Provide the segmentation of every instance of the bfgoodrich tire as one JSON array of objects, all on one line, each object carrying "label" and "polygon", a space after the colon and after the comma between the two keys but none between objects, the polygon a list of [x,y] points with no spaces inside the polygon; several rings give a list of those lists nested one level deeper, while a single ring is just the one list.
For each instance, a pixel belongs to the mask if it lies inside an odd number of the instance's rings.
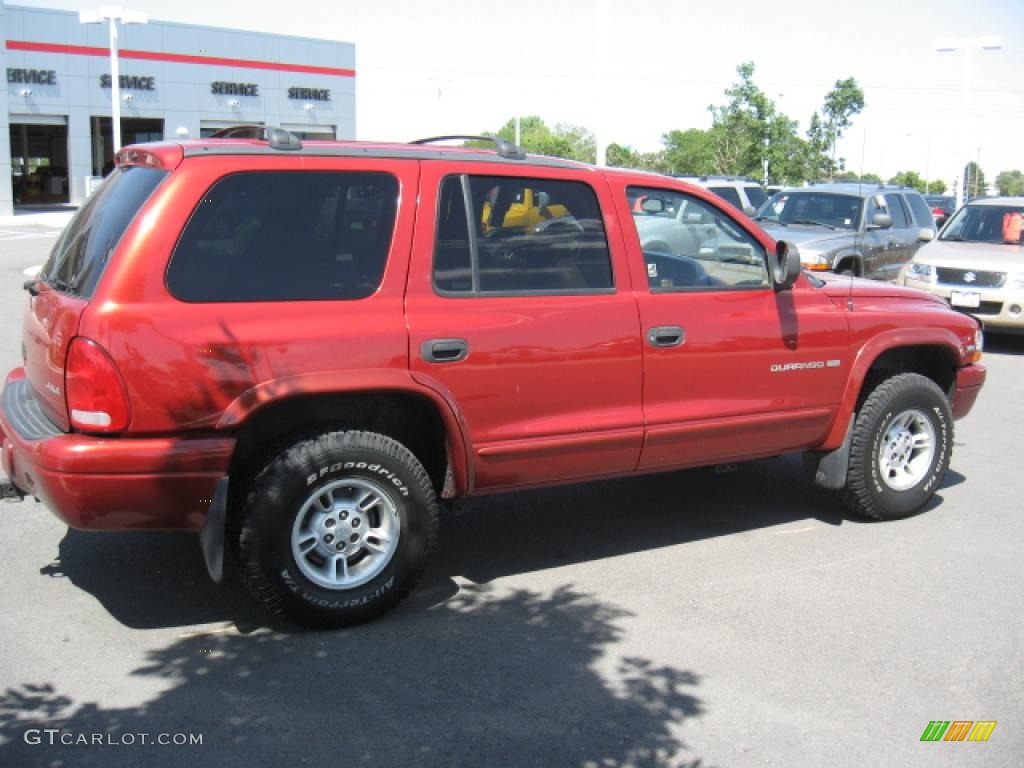
[{"label": "bfgoodrich tire", "polygon": [[420,579],[437,537],[437,500],[429,479],[421,464],[402,444],[375,432],[334,432],[298,442],[267,464],[253,481],[244,508],[239,545],[242,576],[249,589],[273,611],[286,613],[299,621],[313,626],[336,627],[369,621],[397,604]]},{"label": "bfgoodrich tire", "polygon": [[907,517],[921,509],[934,493],[949,467],[953,444],[953,421],[949,401],[933,381],[919,374],[907,373],[894,376],[880,383],[869,396],[857,415],[852,439],[847,487],[840,492],[846,505],[856,513],[878,520],[891,520]]}]

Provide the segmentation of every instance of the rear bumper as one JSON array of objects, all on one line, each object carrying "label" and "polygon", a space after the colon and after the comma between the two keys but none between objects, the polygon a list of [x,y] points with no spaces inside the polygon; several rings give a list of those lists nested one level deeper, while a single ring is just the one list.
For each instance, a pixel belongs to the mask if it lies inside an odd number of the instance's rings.
[{"label": "rear bumper", "polygon": [[962,418],[970,412],[986,379],[986,368],[981,365],[973,364],[958,369],[951,405],[954,420]]},{"label": "rear bumper", "polygon": [[[210,436],[187,438],[165,437],[101,437],[48,430],[36,423],[31,429],[24,415],[24,406],[31,398],[23,393],[24,370],[18,368],[7,377],[0,417],[3,471],[22,492],[38,497],[56,516],[74,528],[101,530],[160,529],[199,530],[212,504],[217,483],[227,472],[235,441],[232,437]],[[12,405],[14,392],[20,392],[19,408]]]}]

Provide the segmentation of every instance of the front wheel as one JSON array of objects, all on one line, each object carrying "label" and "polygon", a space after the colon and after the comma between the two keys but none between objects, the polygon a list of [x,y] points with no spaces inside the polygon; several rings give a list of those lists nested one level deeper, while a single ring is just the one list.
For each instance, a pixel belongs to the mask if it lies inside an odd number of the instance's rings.
[{"label": "front wheel", "polygon": [[841,491],[842,498],[849,508],[861,515],[880,520],[900,519],[917,512],[933,495],[949,467],[953,443],[953,420],[948,400],[933,381],[919,374],[907,373],[894,376],[880,383],[867,399],[857,415],[852,438],[847,486]]},{"label": "front wheel", "polygon": [[372,619],[395,605],[411,590],[423,572],[437,535],[437,504],[434,490],[420,462],[401,444],[380,434],[354,431],[330,433],[298,442],[270,462],[254,479],[246,501],[240,539],[240,555],[243,578],[250,590],[275,612],[283,612],[304,623],[332,627],[349,625]]}]

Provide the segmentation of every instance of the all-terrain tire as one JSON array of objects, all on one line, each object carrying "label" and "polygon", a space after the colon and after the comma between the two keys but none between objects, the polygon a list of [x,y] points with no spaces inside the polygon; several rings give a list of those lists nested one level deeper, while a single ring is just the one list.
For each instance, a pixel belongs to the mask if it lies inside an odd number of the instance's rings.
[{"label": "all-terrain tire", "polygon": [[949,466],[953,447],[953,419],[948,399],[932,380],[916,373],[903,373],[884,380],[869,395],[857,415],[852,437],[847,484],[839,493],[847,506],[856,513],[876,520],[891,520],[905,518],[920,510],[935,493]]},{"label": "all-terrain tire", "polygon": [[326,627],[348,626],[375,618],[396,605],[420,580],[437,539],[438,505],[429,477],[416,457],[399,442],[377,433],[350,431],[329,433],[299,441],[273,459],[255,476],[247,493],[242,516],[239,549],[242,578],[252,593],[274,612],[285,613],[303,624]]}]

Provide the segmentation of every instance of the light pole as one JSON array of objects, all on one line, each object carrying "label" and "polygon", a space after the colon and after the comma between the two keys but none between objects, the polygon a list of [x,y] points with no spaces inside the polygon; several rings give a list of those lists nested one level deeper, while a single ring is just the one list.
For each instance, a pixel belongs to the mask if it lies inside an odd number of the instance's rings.
[{"label": "light pole", "polygon": [[118,55],[118,22],[126,24],[145,24],[149,21],[145,13],[126,11],[119,6],[101,6],[98,10],[86,11],[81,11],[79,15],[80,22],[84,24],[99,24],[107,21],[109,25],[109,44],[111,68],[112,126],[113,150],[115,156],[121,147],[120,104],[119,64]]},{"label": "light pole", "polygon": [[[968,137],[971,88],[972,59],[974,50],[998,50],[1002,48],[1003,42],[1002,38],[997,36],[983,36],[974,38],[942,39],[934,41],[934,49],[938,52],[954,52],[960,50],[964,51],[964,71],[961,100],[961,157],[966,154],[969,143]],[[965,203],[968,195],[967,185],[965,183],[961,193],[961,204]]]}]

